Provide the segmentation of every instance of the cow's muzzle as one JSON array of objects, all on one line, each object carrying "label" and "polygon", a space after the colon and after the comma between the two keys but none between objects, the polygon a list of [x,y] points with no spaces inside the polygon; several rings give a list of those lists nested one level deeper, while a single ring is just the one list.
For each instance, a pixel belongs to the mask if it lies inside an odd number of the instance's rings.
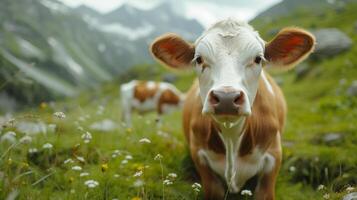
[{"label": "cow's muzzle", "polygon": [[209,96],[209,102],[213,109],[215,115],[239,115],[243,106],[244,102],[244,92],[240,90],[237,90],[232,87],[228,86],[224,86],[226,87],[221,87],[221,88],[210,91]]}]

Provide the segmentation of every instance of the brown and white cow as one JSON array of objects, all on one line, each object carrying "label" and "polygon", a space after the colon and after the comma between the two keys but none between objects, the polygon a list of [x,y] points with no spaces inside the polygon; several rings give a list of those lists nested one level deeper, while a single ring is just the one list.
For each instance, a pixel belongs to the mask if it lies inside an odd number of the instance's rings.
[{"label": "brown and white cow", "polygon": [[258,181],[255,191],[255,198],[267,200],[275,199],[275,182],[282,161],[281,136],[284,126],[286,111],[286,104],[281,90],[263,68],[267,65],[288,69],[300,62],[310,54],[314,48],[315,40],[311,34],[299,28],[286,28],[279,32],[271,42],[265,43],[251,26],[244,22],[230,19],[218,22],[203,33],[194,44],[190,44],[177,35],[173,34],[166,34],[156,39],[151,46],[151,52],[157,60],[170,67],[177,69],[192,68],[197,72],[198,80],[196,80],[186,96],[183,113],[183,124],[191,155],[202,181],[205,195],[205,199],[223,199],[227,188],[230,193],[238,193],[249,179],[253,177],[258,177]]},{"label": "brown and white cow", "polygon": [[120,90],[121,96],[122,112],[122,116],[123,120],[129,128],[131,125],[131,114],[133,110],[135,110],[141,113],[152,111],[157,111],[159,116],[163,114],[168,112],[174,108],[180,107],[183,103],[184,96],[176,87],[171,84],[165,82],[143,81],[133,80],[129,82],[121,85]]}]

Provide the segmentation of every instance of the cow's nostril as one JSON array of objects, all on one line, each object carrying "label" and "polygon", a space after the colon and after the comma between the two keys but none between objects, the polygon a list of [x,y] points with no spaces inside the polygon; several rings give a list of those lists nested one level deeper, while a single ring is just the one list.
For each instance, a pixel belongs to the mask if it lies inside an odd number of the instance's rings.
[{"label": "cow's nostril", "polygon": [[214,91],[211,91],[210,96],[210,103],[214,105],[220,104],[219,103],[220,101],[218,95],[215,94]]},{"label": "cow's nostril", "polygon": [[233,102],[234,102],[235,105],[242,105],[244,102],[244,94],[241,90],[235,97]]}]

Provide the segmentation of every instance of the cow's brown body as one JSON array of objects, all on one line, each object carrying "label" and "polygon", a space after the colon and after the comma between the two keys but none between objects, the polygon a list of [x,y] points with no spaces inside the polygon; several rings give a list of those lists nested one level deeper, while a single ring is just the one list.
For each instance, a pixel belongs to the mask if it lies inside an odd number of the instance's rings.
[{"label": "cow's brown body", "polygon": [[238,20],[227,19],[218,22],[208,29],[198,38],[194,44],[187,42],[179,36],[174,34],[165,34],[154,41],[150,49],[154,57],[160,62],[172,68],[181,69],[194,68],[197,73],[198,79],[187,94],[183,115],[183,123],[185,135],[188,143],[192,158],[200,175],[204,190],[205,199],[224,199],[226,191],[237,194],[252,177],[259,177],[254,194],[255,199],[262,200],[275,200],[275,187],[276,179],[281,163],[282,154],[280,137],[283,130],[286,112],[286,104],[282,92],[269,75],[265,73],[264,66],[268,65],[278,68],[290,69],[303,60],[313,51],[315,43],[315,37],[303,29],[295,28],[286,28],[281,31],[269,42],[265,43],[251,26]]},{"label": "cow's brown body", "polygon": [[[243,158],[251,153],[255,147],[259,146],[275,157],[275,165],[272,172],[261,177],[259,181],[258,188],[257,199],[273,199],[275,184],[275,179],[279,170],[281,161],[281,152],[280,135],[283,130],[286,111],[286,106],[283,94],[273,79],[267,75],[269,83],[271,84],[274,94],[269,92],[266,85],[263,80],[260,80],[259,86],[256,98],[253,105],[252,115],[248,117],[245,126],[246,128],[243,134],[243,138],[242,145],[239,150],[239,156]],[[211,116],[202,116],[202,104],[198,92],[198,82],[196,81],[188,92],[187,96],[192,97],[187,99],[184,105],[183,118],[183,125],[185,134],[190,150],[191,156],[200,175],[205,193],[207,199],[222,199],[225,191],[224,184],[212,170],[206,165],[200,163],[197,153],[198,149],[208,149],[221,154],[223,163],[225,156],[225,151],[224,146],[218,134],[219,130]]]}]

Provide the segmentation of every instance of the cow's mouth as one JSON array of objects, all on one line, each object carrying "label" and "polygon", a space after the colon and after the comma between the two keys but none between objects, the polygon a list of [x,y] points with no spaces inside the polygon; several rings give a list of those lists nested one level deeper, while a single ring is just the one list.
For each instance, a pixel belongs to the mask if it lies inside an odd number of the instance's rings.
[{"label": "cow's mouth", "polygon": [[225,129],[229,129],[237,125],[246,115],[241,114],[241,115],[221,115],[212,114],[212,118]]}]

